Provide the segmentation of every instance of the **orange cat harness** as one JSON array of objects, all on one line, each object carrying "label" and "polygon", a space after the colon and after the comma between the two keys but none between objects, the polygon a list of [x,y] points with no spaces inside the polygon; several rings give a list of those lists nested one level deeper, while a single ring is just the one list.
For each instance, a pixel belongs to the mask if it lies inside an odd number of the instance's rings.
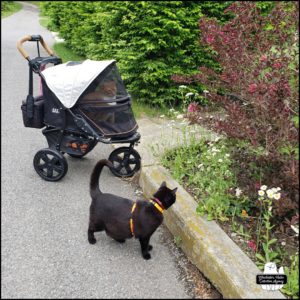
[{"label": "orange cat harness", "polygon": [[[150,201],[160,213],[163,213],[164,209],[164,208],[161,202],[156,198],[154,198],[154,202],[152,199],[149,199],[149,203]],[[136,203],[134,203],[131,210],[130,226],[130,230],[133,237],[134,236],[134,232],[133,215],[134,211],[136,207]]]}]

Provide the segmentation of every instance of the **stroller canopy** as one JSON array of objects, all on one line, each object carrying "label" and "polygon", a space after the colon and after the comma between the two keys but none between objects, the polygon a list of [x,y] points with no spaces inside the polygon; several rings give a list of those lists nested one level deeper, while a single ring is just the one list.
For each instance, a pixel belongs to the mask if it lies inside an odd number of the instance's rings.
[{"label": "stroller canopy", "polygon": [[96,78],[110,66],[115,63],[115,60],[96,61],[90,60],[86,60],[82,62],[69,62],[62,64],[57,65],[46,69],[42,71],[42,75],[46,83],[49,88],[66,108],[70,108],[74,106],[80,97]]}]

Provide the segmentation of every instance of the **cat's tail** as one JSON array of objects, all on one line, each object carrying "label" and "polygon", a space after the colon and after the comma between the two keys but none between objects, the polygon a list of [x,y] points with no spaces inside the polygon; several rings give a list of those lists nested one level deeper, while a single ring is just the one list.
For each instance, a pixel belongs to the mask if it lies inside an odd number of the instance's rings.
[{"label": "cat's tail", "polygon": [[113,164],[108,160],[104,159],[100,160],[99,160],[95,166],[91,175],[90,182],[90,194],[92,198],[98,194],[101,193],[99,194],[103,193],[100,191],[99,184],[99,178],[102,170],[104,166],[106,166],[110,168],[114,168]]}]

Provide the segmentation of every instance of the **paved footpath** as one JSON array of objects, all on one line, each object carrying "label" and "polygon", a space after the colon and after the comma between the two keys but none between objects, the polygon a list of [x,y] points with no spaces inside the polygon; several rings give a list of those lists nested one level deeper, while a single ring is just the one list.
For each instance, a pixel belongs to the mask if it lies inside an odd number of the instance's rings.
[{"label": "paved footpath", "polygon": [[[32,166],[33,157],[38,150],[47,147],[46,140],[39,129],[24,128],[22,121],[20,106],[28,91],[28,68],[27,63],[16,50],[16,42],[26,34],[41,34],[50,46],[54,43],[51,33],[39,25],[37,8],[29,4],[24,4],[23,10],[11,16],[1,20],[2,31],[1,40],[2,63],[1,68],[1,136],[2,140],[1,179],[1,247],[1,298],[147,298],[190,298],[191,294],[187,289],[187,283],[182,277],[177,259],[172,253],[169,246],[164,242],[165,238],[163,226],[154,234],[151,242],[154,247],[151,261],[142,260],[139,243],[132,239],[123,244],[116,243],[101,232],[96,235],[98,241],[96,245],[91,246],[87,241],[88,212],[90,201],[88,186],[91,171],[98,159],[106,158],[113,149],[112,146],[100,144],[81,161],[67,156],[69,168],[67,175],[60,181],[55,183],[46,182],[39,178]],[[136,200],[138,197],[134,186],[113,176],[108,170],[104,170],[101,180],[102,191],[110,192]],[[35,43],[27,43],[26,50],[30,53],[34,53]]]}]

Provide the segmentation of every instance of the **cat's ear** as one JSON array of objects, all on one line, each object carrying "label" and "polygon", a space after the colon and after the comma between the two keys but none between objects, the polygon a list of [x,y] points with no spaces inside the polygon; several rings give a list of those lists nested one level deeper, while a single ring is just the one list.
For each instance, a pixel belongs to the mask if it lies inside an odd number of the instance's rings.
[{"label": "cat's ear", "polygon": [[160,186],[160,189],[166,187],[166,182],[164,180]]},{"label": "cat's ear", "polygon": [[172,193],[175,197],[176,192],[178,188],[176,186],[176,188],[172,190]]}]

